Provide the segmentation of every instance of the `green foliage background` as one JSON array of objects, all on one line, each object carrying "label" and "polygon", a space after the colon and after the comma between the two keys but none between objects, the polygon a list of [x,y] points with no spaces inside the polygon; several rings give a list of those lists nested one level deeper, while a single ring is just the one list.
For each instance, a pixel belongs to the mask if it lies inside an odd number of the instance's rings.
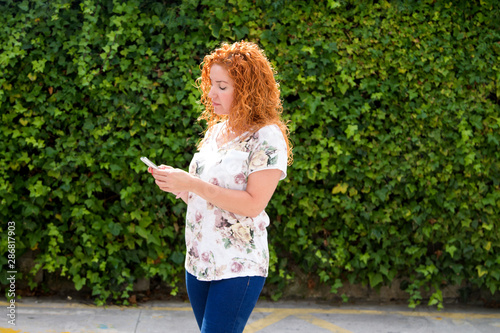
[{"label": "green foliage background", "polygon": [[[158,190],[139,158],[142,154],[157,162],[187,168],[204,124],[197,124],[199,92],[193,87],[203,56],[225,41],[249,40],[259,43],[278,70],[286,118],[290,120],[295,160],[268,207],[273,222],[269,229],[271,244],[271,273],[267,283],[277,299],[297,269],[316,275],[335,292],[345,283],[361,283],[377,288],[399,279],[412,307],[422,301],[421,290],[431,290],[430,304],[442,305],[442,289],[449,284],[481,288],[497,293],[500,286],[500,129],[500,53],[499,4],[495,1],[331,1],[204,0],[170,1],[25,0],[0,2],[0,167],[1,267],[7,267],[6,221],[16,221],[16,257],[31,249],[36,255],[36,268],[73,280],[77,289],[87,286],[99,302],[127,300],[137,277],[159,277],[172,287],[174,295],[183,275],[184,244],[183,235],[184,204]],[[4,282],[6,270],[2,269],[0,276]]]}]

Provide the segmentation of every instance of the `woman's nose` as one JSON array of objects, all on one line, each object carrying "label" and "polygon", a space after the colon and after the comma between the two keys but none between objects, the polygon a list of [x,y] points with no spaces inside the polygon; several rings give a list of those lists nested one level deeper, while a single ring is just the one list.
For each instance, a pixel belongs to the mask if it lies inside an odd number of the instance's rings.
[{"label": "woman's nose", "polygon": [[213,87],[213,85],[210,89],[209,94],[208,92],[208,97],[212,99],[213,99],[214,95],[215,95]]}]

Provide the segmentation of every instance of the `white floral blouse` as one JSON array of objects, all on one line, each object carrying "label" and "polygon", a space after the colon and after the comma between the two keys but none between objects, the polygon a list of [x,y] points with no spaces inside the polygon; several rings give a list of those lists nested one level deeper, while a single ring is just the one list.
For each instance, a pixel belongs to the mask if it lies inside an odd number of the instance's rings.
[{"label": "white floral blouse", "polygon": [[[193,193],[189,192],[185,235],[187,251],[185,265],[186,270],[199,280],[207,281],[246,276],[257,276],[268,277],[269,255],[266,229],[270,222],[269,217],[264,210],[254,218],[239,215],[220,209]],[[282,171],[281,180],[286,177],[287,159],[286,143],[279,127],[275,125],[266,126],[251,135],[247,133],[218,148],[216,138],[225,123],[219,123],[206,135],[202,148],[194,156],[190,164],[189,172],[203,180],[224,188],[245,190],[249,175],[254,172],[269,169],[278,169]]]}]

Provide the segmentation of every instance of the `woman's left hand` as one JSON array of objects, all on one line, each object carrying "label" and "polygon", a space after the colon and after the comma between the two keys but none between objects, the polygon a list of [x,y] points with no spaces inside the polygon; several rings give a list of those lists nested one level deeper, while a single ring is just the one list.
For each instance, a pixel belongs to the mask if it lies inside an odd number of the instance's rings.
[{"label": "woman's left hand", "polygon": [[182,170],[173,168],[173,167],[164,165],[160,165],[159,168],[161,170],[151,170],[156,183],[161,190],[167,192],[172,193],[177,195],[182,192],[186,192],[189,191],[192,178],[190,174]]}]

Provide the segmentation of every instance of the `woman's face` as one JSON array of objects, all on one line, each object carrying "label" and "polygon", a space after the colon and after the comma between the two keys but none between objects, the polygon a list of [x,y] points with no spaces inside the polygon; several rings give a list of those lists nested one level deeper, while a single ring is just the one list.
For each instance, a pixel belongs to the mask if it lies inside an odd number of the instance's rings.
[{"label": "woman's face", "polygon": [[212,100],[212,104],[214,108],[214,112],[219,115],[229,115],[233,101],[233,95],[234,91],[233,80],[229,76],[228,71],[222,66],[217,64],[213,64],[210,71],[211,88],[208,97]]}]

